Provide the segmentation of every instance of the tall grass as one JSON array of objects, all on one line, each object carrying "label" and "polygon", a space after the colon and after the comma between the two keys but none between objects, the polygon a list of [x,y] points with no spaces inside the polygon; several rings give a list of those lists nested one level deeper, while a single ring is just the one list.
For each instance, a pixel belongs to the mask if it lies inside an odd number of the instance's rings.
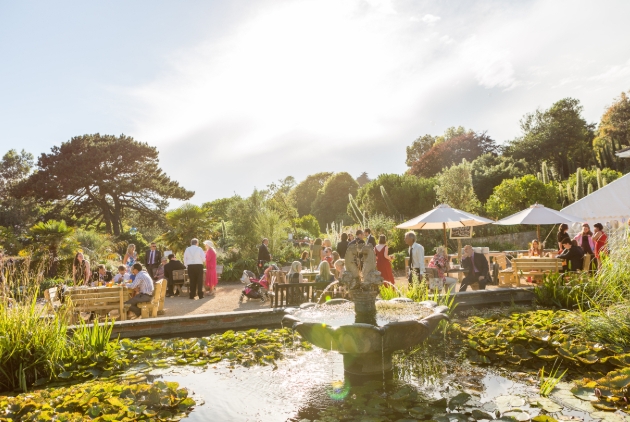
[{"label": "tall grass", "polygon": [[428,284],[423,280],[419,280],[415,274],[410,284],[406,285],[397,286],[398,291],[390,286],[386,285],[381,286],[380,292],[380,296],[383,300],[387,300],[399,297],[399,291],[402,296],[411,299],[416,302],[429,301],[434,301],[439,305],[443,305],[449,307],[449,314],[453,311],[456,306],[454,301],[455,295],[449,292],[441,294],[434,290],[429,289]]},{"label": "tall grass", "polygon": [[37,307],[36,296],[31,296],[29,301],[17,301],[10,304],[0,301],[0,391],[25,390],[39,379],[43,378],[47,379],[62,371],[62,361],[70,356],[71,351],[66,337],[67,325],[65,318],[55,315],[49,318],[44,318],[42,307]]},{"label": "tall grass", "polygon": [[565,319],[565,329],[572,334],[579,335],[593,340],[621,346],[630,346],[630,245],[628,228],[625,227],[609,235],[608,245],[609,249],[608,255],[604,257],[601,268],[598,272],[587,281],[591,285],[584,291],[582,301],[588,300],[588,308],[584,307],[575,312],[568,314]]}]

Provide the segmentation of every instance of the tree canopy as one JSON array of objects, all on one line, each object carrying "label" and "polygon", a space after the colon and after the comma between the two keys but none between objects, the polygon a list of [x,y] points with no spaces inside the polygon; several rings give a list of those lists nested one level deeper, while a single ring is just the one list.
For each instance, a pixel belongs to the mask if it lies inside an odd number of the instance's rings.
[{"label": "tree canopy", "polygon": [[520,178],[506,179],[501,184],[494,188],[493,194],[491,195],[486,204],[486,211],[491,217],[499,219],[523,210],[536,203],[555,209],[559,209],[558,198],[558,189],[552,183],[546,184],[539,180],[534,175],[526,175]]},{"label": "tree canopy", "polygon": [[617,158],[613,153],[617,150],[630,146],[630,98],[624,91],[605,112],[602,117],[598,128],[598,132],[597,136],[593,142],[598,154],[598,159],[602,167],[610,167],[617,170],[627,169],[630,168],[630,160]]},{"label": "tree canopy", "polygon": [[485,133],[477,133],[470,131],[441,142],[437,142],[425,153],[416,161],[412,165],[409,171],[412,174],[423,177],[433,177],[443,170],[442,169],[459,163],[464,159],[472,161],[483,154],[495,152],[498,148],[496,142]]},{"label": "tree canopy", "polygon": [[538,110],[533,113],[526,114],[521,121],[522,136],[510,142],[505,151],[506,155],[517,159],[524,159],[529,165],[529,172],[538,172],[543,161],[547,161],[564,179],[579,167],[585,167],[594,162],[594,156],[592,148],[592,141],[594,137],[594,126],[586,122],[582,116],[582,107],[578,99],[566,98],[554,103],[548,110]]},{"label": "tree canopy", "polygon": [[527,172],[527,163],[523,160],[516,160],[512,158],[489,153],[480,156],[472,162],[472,181],[474,190],[477,197],[481,202],[486,202],[492,193],[494,188],[500,184],[503,180],[524,176]]},{"label": "tree canopy", "polygon": [[433,208],[436,203],[435,184],[435,179],[429,178],[420,178],[407,174],[382,174],[359,189],[356,196],[356,202],[363,211],[367,211],[370,216],[380,214],[388,216],[400,221],[417,216]]},{"label": "tree canopy", "polygon": [[452,166],[443,170],[437,177],[437,182],[435,186],[436,195],[439,202],[447,204],[453,208],[459,209],[468,212],[475,212],[479,209],[481,204],[477,198],[473,189],[472,176],[472,167],[470,163],[464,159],[461,163]]},{"label": "tree canopy", "polygon": [[43,153],[38,159],[36,172],[16,187],[15,192],[19,197],[30,196],[46,201],[67,201],[63,204],[70,208],[73,215],[90,217],[90,221],[103,222],[107,232],[117,235],[123,231],[122,223],[125,210],[130,209],[157,217],[166,209],[169,199],[187,200],[193,196],[194,192],[186,190],[175,181],[170,179],[159,167],[158,152],[156,148],[124,135],[117,136],[94,134],[75,137],[59,146],[54,146],[49,154]]},{"label": "tree canopy", "polygon": [[182,252],[190,245],[190,241],[194,238],[198,238],[200,243],[207,239],[211,239],[213,235],[212,226],[213,222],[208,211],[201,207],[187,203],[178,208],[166,213],[166,220],[168,227],[168,231],[161,236],[159,241],[170,247],[175,252]]},{"label": "tree canopy", "polygon": [[347,207],[349,203],[349,195],[356,195],[358,188],[358,184],[351,175],[345,172],[336,173],[329,178],[321,189],[317,192],[317,196],[313,204],[313,214],[317,219],[323,232],[327,225],[333,222],[342,220],[348,222],[352,220],[347,213]]},{"label": "tree canopy", "polygon": [[313,213],[312,212],[312,206],[317,196],[317,192],[322,188],[327,180],[331,177],[333,173],[327,172],[321,172],[309,176],[292,189],[290,196],[294,199],[299,217]]}]

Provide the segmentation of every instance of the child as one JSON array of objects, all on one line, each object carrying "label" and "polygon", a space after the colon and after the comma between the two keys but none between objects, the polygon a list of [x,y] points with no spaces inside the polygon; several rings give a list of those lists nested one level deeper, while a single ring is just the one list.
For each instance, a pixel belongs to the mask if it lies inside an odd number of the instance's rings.
[{"label": "child", "polygon": [[324,259],[324,260],[328,262],[330,266],[332,266],[334,261],[333,260],[332,251],[331,247],[326,247],[324,251],[325,254]]},{"label": "child", "polygon": [[112,281],[118,284],[125,282],[127,282],[130,278],[130,274],[126,272],[127,268],[123,265],[122,265],[118,267],[118,274],[115,275]]}]

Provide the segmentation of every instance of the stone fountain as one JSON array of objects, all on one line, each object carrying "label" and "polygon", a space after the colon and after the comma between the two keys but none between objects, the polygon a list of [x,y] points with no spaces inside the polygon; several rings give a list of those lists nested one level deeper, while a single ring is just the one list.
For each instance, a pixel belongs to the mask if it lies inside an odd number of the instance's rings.
[{"label": "stone fountain", "polygon": [[[342,354],[345,372],[352,375],[365,376],[381,375],[392,371],[392,355],[395,351],[412,347],[424,341],[437,327],[440,321],[447,319],[448,308],[429,301],[418,304],[408,299],[392,299],[391,302],[410,302],[403,305],[411,308],[423,305],[431,310],[429,315],[423,318],[400,321],[392,321],[380,326],[377,323],[376,298],[384,281],[377,270],[374,249],[368,245],[349,245],[345,258],[346,269],[339,283],[348,288],[354,306],[355,318],[354,323],[337,326],[320,322],[304,321],[297,315],[285,315],[283,322],[285,326],[291,324],[306,340],[323,349],[336,351]],[[331,307],[347,301],[340,299],[335,299],[320,306]]]}]

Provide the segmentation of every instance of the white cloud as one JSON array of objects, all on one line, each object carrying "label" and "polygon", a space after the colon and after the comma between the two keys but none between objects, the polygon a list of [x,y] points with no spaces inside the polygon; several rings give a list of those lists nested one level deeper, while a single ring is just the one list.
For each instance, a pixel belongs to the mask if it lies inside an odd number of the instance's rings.
[{"label": "white cloud", "polygon": [[[587,34],[579,29],[597,23],[597,15],[588,4],[573,5],[570,17],[561,5],[541,1],[516,6],[479,2],[460,13],[434,2],[434,14],[423,14],[412,5],[395,10],[390,1],[368,1],[308,0],[270,4],[251,13],[236,27],[217,38],[202,40],[167,58],[169,65],[157,79],[131,90],[136,137],[156,143],[167,155],[168,173],[181,172],[181,162],[189,163],[185,169],[204,168],[215,183],[210,187],[195,173],[188,170],[174,177],[198,192],[203,200],[228,195],[234,190],[244,194],[290,173],[298,178],[317,171],[349,171],[356,175],[365,170],[374,176],[383,172],[404,172],[404,146],[423,133],[438,134],[448,126],[459,125],[487,131],[501,142],[518,134],[518,119],[525,113],[569,95],[599,105],[584,110],[596,119],[603,105],[628,86],[621,86],[630,71],[630,40],[613,34],[604,35],[620,41],[612,54],[602,50],[596,27]],[[577,87],[587,79],[600,93],[589,98]],[[440,21],[440,26],[416,24],[418,15],[425,24]],[[604,69],[597,63],[611,63]]]},{"label": "white cloud", "polygon": [[441,19],[440,17],[429,14],[425,14],[421,19],[423,22],[428,23],[434,23],[440,20]]}]

